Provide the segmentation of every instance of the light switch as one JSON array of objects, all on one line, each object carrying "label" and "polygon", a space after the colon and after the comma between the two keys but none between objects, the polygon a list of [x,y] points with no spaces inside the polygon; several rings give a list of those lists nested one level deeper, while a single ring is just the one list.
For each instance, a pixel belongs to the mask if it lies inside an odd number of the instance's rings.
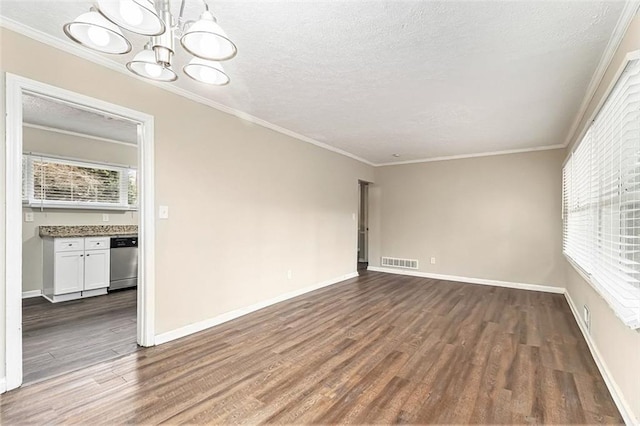
[{"label": "light switch", "polygon": [[34,220],[34,213],[32,212],[26,212],[25,215],[25,222],[33,222]]},{"label": "light switch", "polygon": [[168,206],[161,206],[163,205],[159,206],[159,218],[162,219],[168,219],[169,217],[169,210]]},{"label": "light switch", "polygon": [[103,214],[102,217],[103,222],[109,222],[109,214]]},{"label": "light switch", "polygon": [[356,213],[352,213],[352,220],[354,220],[355,222],[357,215],[356,217]]}]

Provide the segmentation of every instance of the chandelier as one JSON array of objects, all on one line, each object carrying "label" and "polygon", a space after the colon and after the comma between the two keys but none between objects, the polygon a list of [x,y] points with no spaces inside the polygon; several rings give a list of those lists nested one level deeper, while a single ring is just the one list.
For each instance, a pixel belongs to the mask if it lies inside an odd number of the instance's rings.
[{"label": "chandelier", "polygon": [[127,69],[136,75],[156,81],[167,82],[175,81],[178,77],[172,66],[172,60],[175,53],[175,45],[178,38],[185,51],[194,56],[188,64],[183,67],[183,72],[192,79],[206,84],[219,85],[228,84],[230,80],[219,62],[233,58],[237,52],[236,46],[217,23],[205,0],[201,0],[204,5],[204,10],[197,21],[187,21],[183,16],[186,0],[182,0],[179,17],[171,15],[169,0],[112,0],[97,0],[95,6],[63,27],[65,34],[74,41],[98,52],[117,55],[129,53],[132,49],[132,45],[123,34],[121,28],[149,38],[149,43],[126,64]]}]

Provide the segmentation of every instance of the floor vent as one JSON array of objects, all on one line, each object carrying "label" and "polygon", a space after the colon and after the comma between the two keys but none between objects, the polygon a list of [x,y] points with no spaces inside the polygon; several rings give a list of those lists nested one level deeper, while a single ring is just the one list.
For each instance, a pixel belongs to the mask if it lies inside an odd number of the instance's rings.
[{"label": "floor vent", "polygon": [[387,257],[382,257],[381,266],[386,267],[390,267],[410,269],[418,269],[418,260],[408,259],[403,259]]}]

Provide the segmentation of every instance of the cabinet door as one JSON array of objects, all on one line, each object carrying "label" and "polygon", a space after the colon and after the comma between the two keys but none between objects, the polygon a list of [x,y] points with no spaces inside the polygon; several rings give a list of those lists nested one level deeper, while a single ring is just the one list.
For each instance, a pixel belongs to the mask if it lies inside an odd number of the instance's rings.
[{"label": "cabinet door", "polygon": [[110,279],[110,250],[93,250],[85,252],[84,279],[84,290],[89,290],[108,287]]},{"label": "cabinet door", "polygon": [[55,253],[54,276],[54,294],[56,295],[82,291],[84,278],[84,251],[68,251]]}]

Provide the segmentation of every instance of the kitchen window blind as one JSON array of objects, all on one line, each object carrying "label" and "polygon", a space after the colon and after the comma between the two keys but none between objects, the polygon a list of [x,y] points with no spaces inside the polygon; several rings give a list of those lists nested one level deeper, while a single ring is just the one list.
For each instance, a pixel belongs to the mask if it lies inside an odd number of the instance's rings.
[{"label": "kitchen window blind", "polygon": [[131,209],[137,205],[137,183],[135,170],[124,167],[55,158],[39,155],[31,154],[23,156],[23,201],[31,207],[66,208]]},{"label": "kitchen window blind", "polygon": [[631,328],[640,328],[640,61],[629,63],[591,125],[563,168],[563,251],[584,272],[589,275],[590,281],[622,320]]}]

